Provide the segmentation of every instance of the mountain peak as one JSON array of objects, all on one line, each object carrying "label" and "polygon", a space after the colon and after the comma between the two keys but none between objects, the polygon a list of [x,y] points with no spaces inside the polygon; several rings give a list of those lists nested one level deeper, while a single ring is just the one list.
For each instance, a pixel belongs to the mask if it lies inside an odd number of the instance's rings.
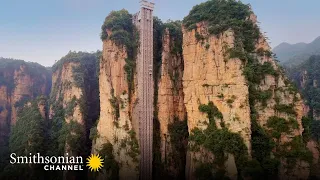
[{"label": "mountain peak", "polygon": [[273,52],[276,53],[281,63],[290,63],[294,62],[300,64],[298,63],[304,60],[305,60],[305,56],[307,58],[315,53],[320,51],[320,36],[310,43],[306,43],[302,42],[294,44],[290,44],[286,42],[284,42],[280,44],[273,49]]}]

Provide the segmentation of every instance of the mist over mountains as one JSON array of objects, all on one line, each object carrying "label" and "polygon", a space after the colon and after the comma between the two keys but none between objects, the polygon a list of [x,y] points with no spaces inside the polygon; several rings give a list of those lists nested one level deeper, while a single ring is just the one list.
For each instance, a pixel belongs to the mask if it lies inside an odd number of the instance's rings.
[{"label": "mist over mountains", "polygon": [[277,56],[281,64],[285,66],[291,66],[298,65],[307,60],[310,56],[315,55],[319,55],[320,53],[320,36],[315,39],[315,40],[308,44],[309,43],[304,43],[290,44],[285,42],[280,44],[273,49],[273,51]]}]

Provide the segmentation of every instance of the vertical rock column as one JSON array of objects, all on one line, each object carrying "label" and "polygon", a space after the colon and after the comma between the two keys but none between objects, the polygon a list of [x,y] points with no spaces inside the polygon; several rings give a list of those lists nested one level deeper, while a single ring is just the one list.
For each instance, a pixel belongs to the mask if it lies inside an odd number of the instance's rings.
[{"label": "vertical rock column", "polygon": [[[218,109],[222,113],[225,126],[229,131],[240,134],[250,153],[251,145],[251,123],[250,118],[249,95],[247,82],[242,72],[242,64],[241,60],[237,58],[233,59],[229,59],[226,55],[226,48],[233,48],[234,39],[234,35],[232,31],[226,31],[221,33],[219,37],[208,34],[206,23],[198,23],[196,30],[191,31],[183,30],[183,48],[184,64],[183,87],[185,96],[184,101],[188,117],[188,125],[189,133],[195,128],[206,129],[209,121],[205,114],[199,111],[199,105],[203,104],[207,104],[211,101]],[[195,159],[202,161],[208,161],[210,156],[205,156],[191,152],[187,156],[186,175],[188,179],[193,179],[194,172],[197,165]],[[237,169],[231,169],[226,172],[228,176],[232,178],[237,175]],[[209,38],[203,42],[196,39],[196,33]],[[217,127],[220,128],[220,123],[216,121]],[[231,163],[227,167],[235,167]],[[233,163],[235,161],[227,161]]]},{"label": "vertical rock column", "polygon": [[160,146],[161,156],[161,160],[165,165],[165,167],[170,174],[175,177],[178,177],[180,172],[184,170],[185,163],[184,158],[180,158],[181,156],[185,156],[185,154],[181,152],[178,152],[177,146],[180,147],[184,146],[183,142],[172,142],[170,137],[169,126],[171,126],[174,128],[179,124],[186,119],[186,112],[184,104],[184,97],[182,81],[183,71],[183,59],[182,54],[176,53],[172,53],[172,48],[174,48],[169,45],[173,44],[174,39],[170,35],[169,29],[166,29],[163,38],[163,48],[162,55],[161,76],[157,87],[158,89],[158,100],[157,104],[158,108],[158,116],[160,127],[160,134],[161,142]]}]

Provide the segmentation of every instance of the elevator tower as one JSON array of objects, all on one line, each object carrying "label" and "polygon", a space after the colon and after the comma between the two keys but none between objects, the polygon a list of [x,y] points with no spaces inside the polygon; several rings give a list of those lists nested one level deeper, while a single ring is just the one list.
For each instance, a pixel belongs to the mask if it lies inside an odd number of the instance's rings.
[{"label": "elevator tower", "polygon": [[154,3],[143,0],[140,3],[140,11],[133,16],[133,21],[137,28],[140,33],[140,42],[139,51],[137,56],[136,67],[137,68],[138,100],[139,133],[140,141],[140,180],[152,180],[152,171],[153,149],[153,115],[154,107],[153,109],[154,93],[153,70],[153,15]]}]

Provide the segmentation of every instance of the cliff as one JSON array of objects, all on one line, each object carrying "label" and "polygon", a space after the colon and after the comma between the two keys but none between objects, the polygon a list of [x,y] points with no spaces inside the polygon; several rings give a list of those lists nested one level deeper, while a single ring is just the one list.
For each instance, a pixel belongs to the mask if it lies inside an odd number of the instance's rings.
[{"label": "cliff", "polygon": [[[254,178],[257,172],[250,172],[250,166],[259,166],[264,178],[278,177],[282,179],[306,179],[309,175],[310,153],[307,149],[302,139],[302,118],[305,114],[305,107],[300,95],[284,75],[283,71],[274,61],[271,50],[256,24],[256,17],[248,6],[234,1],[208,1],[193,8],[188,16],[184,19],[183,40],[183,47],[184,67],[183,82],[184,100],[188,117],[188,127],[190,133],[189,144],[191,148],[187,158],[187,175],[189,179],[195,179],[205,175],[214,177],[227,176],[232,179],[236,179],[238,175]],[[270,166],[277,170],[270,173]],[[209,174],[204,174],[203,171],[209,171]],[[226,14],[233,14],[227,17]],[[293,164],[291,159],[295,159]]]},{"label": "cliff", "polygon": [[[113,12],[108,15],[102,28],[102,33],[103,47],[102,56],[100,62],[99,88],[100,92],[100,118],[97,124],[97,131],[92,149],[93,152],[99,152],[105,158],[110,160],[111,167],[103,169],[105,174],[102,178],[118,177],[121,179],[138,179],[139,165],[139,146],[138,142],[139,136],[139,124],[136,109],[137,101],[136,94],[135,67],[135,56],[137,49],[133,44],[135,43],[134,32],[134,28],[131,20],[131,16],[125,9],[117,12]],[[110,24],[121,19],[121,15],[125,20],[127,28],[123,27],[115,27]],[[123,38],[117,38],[122,30],[127,30],[127,34],[122,34]],[[120,40],[129,39],[126,43]],[[121,28],[119,29],[111,29],[113,28]]]},{"label": "cliff", "polygon": [[170,22],[163,25],[162,47],[160,51],[162,54],[161,64],[159,73],[160,75],[156,89],[157,93],[157,116],[159,124],[160,143],[161,161],[164,166],[164,168],[169,177],[178,179],[184,178],[185,163],[187,139],[188,134],[187,127],[186,111],[184,103],[184,96],[182,83],[182,79],[184,68],[182,52],[182,35],[181,22]]},{"label": "cliff", "polygon": [[[199,105],[211,102],[217,107],[222,114],[224,124],[231,132],[240,133],[249,151],[251,150],[251,123],[250,119],[249,94],[248,88],[246,80],[241,71],[242,63],[240,59],[236,58],[230,60],[225,58],[226,49],[222,49],[227,45],[228,48],[233,46],[234,37],[232,31],[226,31],[218,38],[214,36],[210,36],[205,44],[200,42],[195,37],[196,32],[195,30],[191,32],[184,31],[183,55],[185,60],[185,69],[183,79],[185,97],[184,101],[186,106],[188,117],[188,124],[189,132],[197,127],[205,128],[204,121],[208,121],[205,114],[199,111]],[[207,27],[203,24],[198,24],[197,32],[202,35],[208,35],[206,31]],[[218,120],[216,125],[221,126]],[[193,164],[190,164],[190,168],[192,168]],[[193,159],[192,154],[190,159]]]},{"label": "cliff", "polygon": [[[78,52],[69,52],[66,56],[62,58],[53,66],[52,83],[52,90],[50,96],[50,110],[49,115],[50,123],[48,131],[51,132],[50,146],[52,149],[50,153],[60,155],[67,153],[70,155],[74,155],[87,157],[90,152],[91,141],[89,140],[90,129],[98,117],[99,109],[99,101],[97,67],[99,52],[91,54],[92,53]],[[76,176],[72,173],[65,173],[65,177],[70,178],[75,178]],[[81,172],[77,176],[81,177]]]},{"label": "cliff", "polygon": [[[283,71],[274,60],[273,53],[257,25],[257,18],[248,6],[236,1],[209,1],[195,7],[183,21],[163,23],[154,17],[154,79],[155,85],[154,140],[154,178],[160,176],[174,179],[185,178],[191,179],[228,177],[236,180],[240,175],[244,178],[256,178],[305,179],[309,176],[312,154],[317,158],[317,152],[311,141],[308,146],[312,153],[308,149],[302,120],[308,110],[298,92],[285,76]],[[100,64],[100,98],[109,100],[100,102],[101,110],[92,152],[104,152],[104,156],[111,159],[112,166],[105,170],[109,176],[124,178],[137,178],[139,150],[138,145],[139,140],[138,127],[136,90],[137,86],[135,64],[135,56],[137,51],[136,32],[130,20],[131,15],[124,10],[110,13],[102,27],[103,55]],[[112,23],[125,22],[118,27],[112,27]]]},{"label": "cliff", "polygon": [[300,65],[298,66],[294,66],[290,68],[286,68],[287,74],[296,85],[297,87],[302,93],[306,102],[310,109],[310,116],[312,116],[312,118],[316,120],[320,120],[319,104],[320,100],[318,96],[319,92],[319,87],[318,83],[320,79],[318,78],[320,74],[318,69],[320,65],[319,61],[320,57],[320,56],[318,56],[314,55]]},{"label": "cliff", "polygon": [[[40,65],[35,63],[31,63],[19,60],[0,58],[0,145],[2,150],[0,154],[1,158],[3,153],[7,152],[9,136],[10,130],[12,125],[16,124],[18,111],[22,109],[26,102],[33,100],[37,97],[41,95],[48,95],[50,90],[51,76],[49,71],[44,67]],[[6,159],[5,157],[0,159]]]},{"label": "cliff", "polygon": [[[284,74],[284,70],[277,63],[269,45],[257,24],[257,18],[249,6],[234,0],[211,0],[194,7],[183,21],[170,21],[163,23],[157,18],[153,18],[153,72],[148,72],[149,78],[153,75],[154,85],[154,102],[153,135],[153,179],[308,179],[308,177],[319,177],[319,141],[318,82],[318,57],[313,57],[292,76],[303,92],[304,100],[299,92]],[[111,12],[105,19],[101,29],[102,50],[95,53],[77,52],[70,52],[52,67],[52,86],[50,74],[45,68],[36,64],[0,59],[0,157],[8,157],[8,152],[17,152],[21,154],[40,152],[50,156],[70,155],[88,157],[89,153],[99,154],[105,161],[99,173],[57,171],[48,173],[50,177],[61,179],[80,179],[84,177],[95,179],[141,179],[139,172],[142,156],[149,156],[140,152],[140,140],[150,141],[151,137],[139,134],[141,123],[141,99],[139,103],[138,90],[142,79],[138,79],[137,62],[139,51],[139,31],[132,22],[133,16],[125,10]],[[30,165],[15,167],[6,162],[5,167],[0,160],[0,170],[6,169],[0,173],[0,179],[6,179],[12,175],[32,179],[43,175],[42,168]],[[43,95],[47,95],[51,91],[48,103]],[[144,157],[149,163],[150,157]]]},{"label": "cliff", "polygon": [[295,84],[298,89],[302,92],[303,97],[305,101],[308,106],[309,114],[309,118],[304,118],[304,128],[305,140],[308,141],[308,147],[313,154],[314,159],[312,167],[312,171],[311,174],[319,177],[319,172],[315,169],[319,168],[319,139],[320,135],[319,131],[320,123],[319,101],[320,103],[319,94],[319,89],[318,82],[320,81],[319,76],[320,75],[319,70],[320,65],[319,60],[320,60],[320,56],[311,56],[308,60],[304,61],[301,65],[291,67],[291,68],[286,67],[286,71],[288,75]]}]

